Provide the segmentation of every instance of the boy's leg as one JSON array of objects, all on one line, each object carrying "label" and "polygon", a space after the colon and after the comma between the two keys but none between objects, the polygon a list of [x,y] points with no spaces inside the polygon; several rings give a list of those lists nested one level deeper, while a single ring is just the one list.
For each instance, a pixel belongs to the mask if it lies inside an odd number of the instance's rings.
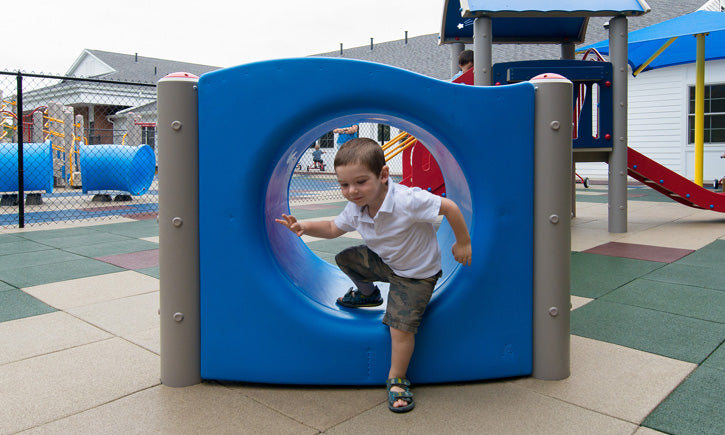
[{"label": "boy's leg", "polygon": [[[391,343],[391,365],[388,378],[406,378],[407,370],[414,350],[415,340],[415,334],[413,333],[390,327]],[[400,399],[393,404],[395,408],[409,405],[407,401]],[[401,392],[405,391],[404,389],[393,385],[390,390],[394,392]]]},{"label": "boy's leg", "polygon": [[338,266],[352,281],[355,286],[363,295],[368,296],[372,295],[376,289],[374,281],[387,281],[387,276],[392,272],[388,266],[384,264],[380,258],[365,245],[361,245],[345,249],[336,255],[335,259]]}]

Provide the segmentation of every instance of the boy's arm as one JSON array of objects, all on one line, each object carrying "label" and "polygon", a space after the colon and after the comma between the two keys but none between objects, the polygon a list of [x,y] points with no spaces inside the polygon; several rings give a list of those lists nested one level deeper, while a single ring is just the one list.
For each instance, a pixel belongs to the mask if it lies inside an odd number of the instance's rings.
[{"label": "boy's arm", "polygon": [[472,250],[470,236],[463,216],[459,208],[454,202],[447,198],[441,198],[441,205],[439,214],[446,217],[453,231],[456,241],[452,247],[452,252],[455,260],[464,265],[471,265]]},{"label": "boy's arm", "polygon": [[340,236],[346,233],[335,225],[334,220],[324,221],[314,221],[298,222],[294,216],[282,214],[283,219],[275,219],[275,221],[285,226],[300,237],[304,234],[314,237],[332,239]]}]

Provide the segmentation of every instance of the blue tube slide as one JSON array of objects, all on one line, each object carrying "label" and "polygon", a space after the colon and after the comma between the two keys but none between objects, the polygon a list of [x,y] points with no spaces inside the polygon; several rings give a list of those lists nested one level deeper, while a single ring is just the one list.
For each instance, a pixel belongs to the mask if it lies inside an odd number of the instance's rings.
[{"label": "blue tube slide", "polygon": [[443,272],[420,327],[408,376],[415,383],[466,381],[528,375],[532,372],[533,191],[509,182],[512,161],[522,176],[533,176],[534,86],[530,83],[491,87],[461,86],[384,65],[346,59],[306,58],[253,63],[203,74],[198,83],[199,140],[200,357],[202,378],[284,384],[383,385],[390,367],[390,339],[388,327],[381,323],[385,307],[355,310],[338,307],[334,302],[352,283],[337,267],[319,258],[298,237],[273,220],[289,212],[289,186],[297,161],[313,141],[338,126],[362,122],[388,124],[410,133],[422,142],[442,168],[448,196],[460,206],[472,237],[473,265],[465,267],[456,264],[450,252],[454,237],[445,219],[437,233],[443,256]]},{"label": "blue tube slide", "polygon": [[116,191],[126,192],[131,195],[143,195],[149,188],[153,180],[156,162],[153,149],[149,145],[131,146],[108,144],[104,145],[85,145],[80,147],[80,162],[82,178],[82,190],[84,194],[91,192]]},{"label": "blue tube slide", "polygon": [[[49,140],[42,143],[24,143],[23,148],[24,191],[44,191],[51,194],[53,190],[53,167],[51,142]],[[18,192],[18,143],[0,143],[0,192]]]}]

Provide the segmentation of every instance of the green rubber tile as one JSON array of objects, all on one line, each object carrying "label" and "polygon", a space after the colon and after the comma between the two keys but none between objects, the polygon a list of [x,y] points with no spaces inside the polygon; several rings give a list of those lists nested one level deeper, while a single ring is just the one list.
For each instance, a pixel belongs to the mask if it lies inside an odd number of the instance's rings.
[{"label": "green rubber tile", "polygon": [[595,300],[571,312],[571,330],[572,334],[620,345],[680,360],[698,364],[704,361],[720,344],[725,336],[725,324],[716,323],[638,307],[608,302],[601,300]]},{"label": "green rubber tile", "polygon": [[307,243],[307,246],[314,252],[321,252],[335,255],[348,247],[356,246],[364,244],[364,241],[360,239],[349,238],[345,237],[338,237],[338,238],[327,240],[321,240]]},{"label": "green rubber tile", "polygon": [[158,222],[154,219],[149,219],[132,222],[127,222],[94,226],[92,229],[96,231],[110,233],[128,237],[137,238],[151,237],[158,236]]},{"label": "green rubber tile", "polygon": [[31,232],[17,233],[17,236],[25,239],[43,242],[49,240],[57,239],[61,238],[81,236],[94,233],[96,232],[89,227],[77,227],[73,228],[68,228],[52,230],[32,231]]},{"label": "green rubber tile", "polygon": [[719,290],[725,290],[725,267],[710,267],[684,264],[679,262],[669,264],[646,275],[646,279],[664,282],[689,285]]},{"label": "green rubber tile", "polygon": [[85,258],[78,255],[56,249],[49,249],[47,250],[21,253],[13,255],[4,256],[0,256],[0,270],[14,269],[22,267],[48,265],[70,261]]},{"label": "green rubber tile", "polygon": [[156,278],[160,278],[160,274],[159,269],[160,269],[158,266],[154,267],[134,270],[137,272],[139,272]]},{"label": "green rubber tile", "polygon": [[645,279],[637,279],[603,296],[600,300],[646,308],[725,324],[725,292],[721,291],[685,285],[653,281]]},{"label": "green rubber tile", "polygon": [[18,289],[0,292],[0,322],[2,322],[49,313],[53,312],[57,310],[36,299],[30,295]]},{"label": "green rubber tile", "polygon": [[717,240],[712,243],[677,261],[676,263],[680,264],[701,266],[717,268],[722,268],[725,263],[725,240]]},{"label": "green rubber tile", "polygon": [[716,349],[701,365],[713,368],[720,370],[725,371],[725,342]]},{"label": "green rubber tile", "polygon": [[725,377],[725,372],[707,367],[699,367],[645,419],[642,425],[665,433],[680,434],[706,434],[721,435],[725,426]]},{"label": "green rubber tile", "polygon": [[78,259],[50,265],[46,264],[14,268],[10,269],[0,270],[0,280],[19,288],[29,287],[43,284],[104,274],[125,271],[125,269],[100,261],[83,257],[78,257]]},{"label": "green rubber tile", "polygon": [[5,282],[1,281],[0,282],[0,292],[12,290],[18,289],[17,288]]},{"label": "green rubber tile", "polygon": [[647,261],[579,252],[573,252],[571,258],[571,294],[578,296],[590,298],[597,298],[633,280],[664,266],[665,263]]},{"label": "green rubber tile", "polygon": [[87,234],[50,239],[40,240],[40,243],[56,248],[68,248],[101,244],[132,240],[128,237],[115,234],[92,232]]},{"label": "green rubber tile", "polygon": [[19,239],[13,242],[8,242],[0,244],[0,256],[17,254],[20,253],[31,252],[52,249],[52,247],[44,244],[29,240],[25,239]]},{"label": "green rubber tile", "polygon": [[[16,235],[10,234],[0,234],[0,246],[1,246],[6,243],[13,243],[15,242],[27,240],[23,238]],[[0,248],[1,251],[3,249],[1,248]]]},{"label": "green rubber tile", "polygon": [[346,206],[347,202],[336,202],[334,203],[316,204],[307,206],[303,205],[290,208],[290,213],[298,219],[311,219],[323,217],[327,218],[339,215]]},{"label": "green rubber tile", "polygon": [[337,262],[336,264],[335,258],[336,254],[329,253],[323,252],[315,252],[321,259],[331,264],[336,267],[337,267]]},{"label": "green rubber tile", "polygon": [[107,243],[66,248],[63,250],[70,252],[92,258],[99,257],[136,252],[141,251],[158,249],[160,244],[138,239],[131,239],[125,238],[125,240]]}]

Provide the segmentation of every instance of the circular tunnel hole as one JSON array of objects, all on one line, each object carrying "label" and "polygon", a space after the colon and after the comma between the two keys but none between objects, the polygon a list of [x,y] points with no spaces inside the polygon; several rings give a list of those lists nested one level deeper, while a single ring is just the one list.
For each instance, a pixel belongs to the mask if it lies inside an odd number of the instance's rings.
[{"label": "circular tunnel hole", "polygon": [[[270,247],[283,271],[299,290],[322,305],[336,309],[335,300],[352,284],[335,264],[334,255],[348,246],[363,244],[363,240],[350,233],[333,240],[314,239],[304,236],[301,240],[279,224],[269,225],[283,213],[294,215],[298,220],[313,219],[332,219],[340,213],[347,202],[342,195],[334,172],[333,161],[337,149],[336,136],[329,133],[337,127],[353,124],[359,125],[359,136],[372,138],[380,143],[395,138],[398,132],[405,132],[414,137],[424,146],[438,165],[443,176],[446,195],[459,205],[470,228],[472,210],[470,192],[463,171],[439,137],[445,137],[432,126],[421,127],[405,120],[378,114],[357,115],[328,120],[310,128],[295,141],[277,163],[268,184],[265,202],[265,214]],[[448,224],[443,219],[436,233],[441,247],[443,276],[438,282],[433,298],[439,297],[451,283],[459,265],[453,260],[450,248],[455,239]],[[402,182],[404,174],[402,151],[388,161],[394,182]],[[312,152],[316,143],[322,152],[322,165],[313,163]],[[390,158],[400,147],[392,144],[387,153]],[[385,298],[388,287],[386,282],[378,284]]]}]

